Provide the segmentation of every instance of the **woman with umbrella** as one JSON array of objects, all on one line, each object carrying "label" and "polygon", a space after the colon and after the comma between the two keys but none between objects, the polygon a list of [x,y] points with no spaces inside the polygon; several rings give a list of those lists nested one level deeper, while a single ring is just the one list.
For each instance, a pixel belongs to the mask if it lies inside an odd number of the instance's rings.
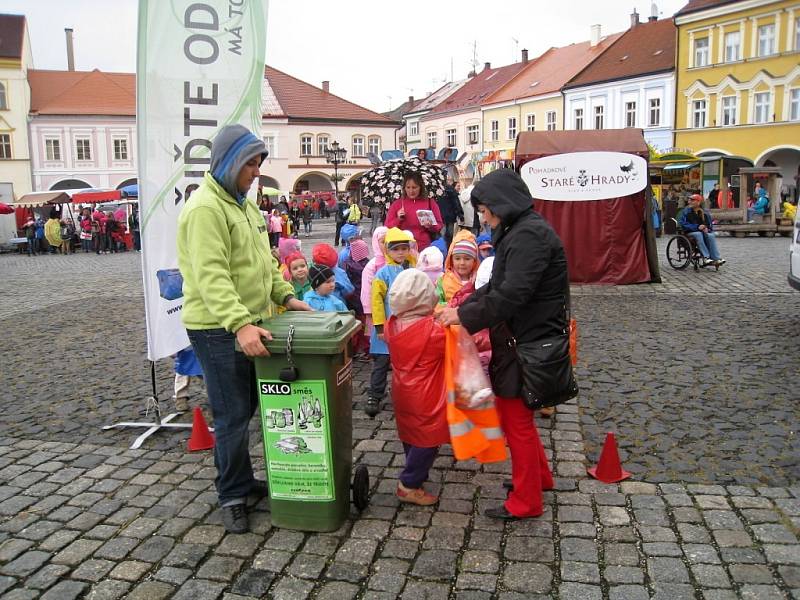
[{"label": "woman with umbrella", "polygon": [[[437,203],[426,196],[426,188],[422,175],[418,172],[407,172],[403,178],[403,196],[392,204],[386,217],[385,224],[388,228],[396,227],[402,230],[410,230],[413,234],[420,252],[430,245],[433,240],[437,238],[442,226],[442,217]],[[429,219],[431,212],[434,220]]]}]

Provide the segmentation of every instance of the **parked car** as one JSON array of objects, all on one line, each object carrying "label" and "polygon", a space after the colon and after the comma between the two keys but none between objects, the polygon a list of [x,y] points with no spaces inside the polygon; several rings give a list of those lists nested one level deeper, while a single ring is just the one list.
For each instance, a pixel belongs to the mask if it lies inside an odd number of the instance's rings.
[{"label": "parked car", "polygon": [[794,228],[792,234],[792,241],[790,247],[790,268],[788,276],[788,282],[795,290],[800,290],[800,211],[798,211],[795,219]]}]

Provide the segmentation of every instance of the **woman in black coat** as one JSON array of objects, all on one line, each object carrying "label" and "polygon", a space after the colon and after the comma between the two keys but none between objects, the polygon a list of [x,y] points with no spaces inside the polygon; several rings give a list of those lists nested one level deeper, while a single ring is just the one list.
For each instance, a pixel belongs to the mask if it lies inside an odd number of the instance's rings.
[{"label": "woman in black coat", "polygon": [[540,516],[543,512],[542,491],[553,488],[553,480],[531,410],[521,400],[522,378],[515,351],[510,344],[513,337],[519,344],[562,334],[567,326],[565,306],[569,291],[566,256],[561,241],[546,221],[532,209],[532,199],[525,183],[513,170],[501,169],[491,173],[474,186],[470,200],[484,221],[492,227],[492,237],[496,253],[490,282],[478,290],[459,308],[445,308],[439,319],[445,325],[461,323],[471,334],[490,327],[492,356],[489,368],[503,430],[511,452],[513,489],[503,505],[485,510],[485,515],[495,518],[510,519]]}]

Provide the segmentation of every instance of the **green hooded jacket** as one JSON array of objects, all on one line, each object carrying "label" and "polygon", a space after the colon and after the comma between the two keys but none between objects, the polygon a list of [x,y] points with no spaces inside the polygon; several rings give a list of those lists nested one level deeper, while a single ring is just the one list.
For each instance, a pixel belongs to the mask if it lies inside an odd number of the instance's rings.
[{"label": "green hooded jacket", "polygon": [[245,325],[254,323],[271,315],[274,305],[282,306],[294,292],[292,285],[283,279],[276,260],[271,254],[266,223],[256,204],[248,198],[238,202],[207,172],[204,180],[179,215],[177,239],[179,269],[183,277],[184,304],[182,311],[182,321],[188,330],[223,328],[233,333]]}]

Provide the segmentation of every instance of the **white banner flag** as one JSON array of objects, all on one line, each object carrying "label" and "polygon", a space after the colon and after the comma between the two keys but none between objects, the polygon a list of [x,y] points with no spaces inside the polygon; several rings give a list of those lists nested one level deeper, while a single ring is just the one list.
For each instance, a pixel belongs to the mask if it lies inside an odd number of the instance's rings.
[{"label": "white banner flag", "polygon": [[148,359],[158,361],[190,345],[181,320],[182,296],[176,246],[177,219],[189,193],[200,182],[209,165],[211,144],[219,129],[227,125],[239,123],[261,136],[261,93],[263,82],[267,19],[267,0],[139,0],[137,76],[137,110],[140,216],[143,256],[142,260],[147,328]]}]

